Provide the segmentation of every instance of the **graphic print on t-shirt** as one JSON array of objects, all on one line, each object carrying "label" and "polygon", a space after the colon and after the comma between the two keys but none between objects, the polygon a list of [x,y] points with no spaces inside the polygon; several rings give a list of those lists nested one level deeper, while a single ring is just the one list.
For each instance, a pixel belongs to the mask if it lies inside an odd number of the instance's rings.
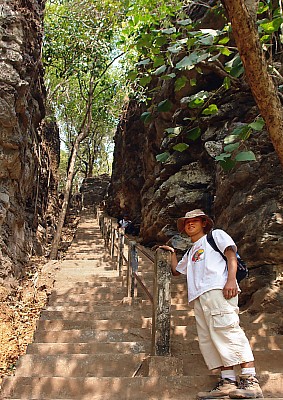
[{"label": "graphic print on t-shirt", "polygon": [[204,259],[204,249],[199,249],[195,251],[192,257],[192,261],[194,262],[198,262]]}]

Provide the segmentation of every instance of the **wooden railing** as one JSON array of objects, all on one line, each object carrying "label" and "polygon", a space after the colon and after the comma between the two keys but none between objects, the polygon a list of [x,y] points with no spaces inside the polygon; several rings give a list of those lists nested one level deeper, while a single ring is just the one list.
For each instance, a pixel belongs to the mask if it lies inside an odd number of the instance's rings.
[{"label": "wooden railing", "polygon": [[[126,271],[127,292],[129,297],[136,298],[138,291],[138,284],[152,304],[152,355],[165,356],[171,355],[170,340],[171,299],[171,253],[162,249],[157,249],[154,256],[148,252],[141,246],[131,239],[125,234],[123,229],[118,229],[116,219],[110,217],[106,215],[99,209],[97,209],[97,216],[99,223],[101,232],[104,239],[106,248],[108,249],[113,260],[116,259],[116,265],[119,276],[123,276],[124,272]],[[139,268],[139,255],[145,256],[153,265],[153,290],[152,293],[142,276],[142,272]],[[126,266],[126,270],[124,270],[123,266]]]}]

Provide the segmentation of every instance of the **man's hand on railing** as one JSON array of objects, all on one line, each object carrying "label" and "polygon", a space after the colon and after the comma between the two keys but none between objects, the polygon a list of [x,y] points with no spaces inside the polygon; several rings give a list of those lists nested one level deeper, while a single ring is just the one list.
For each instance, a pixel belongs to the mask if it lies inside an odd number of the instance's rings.
[{"label": "man's hand on railing", "polygon": [[162,245],[157,248],[159,248],[169,251],[172,253],[176,253],[175,252],[174,248],[167,245]]},{"label": "man's hand on railing", "polygon": [[162,245],[158,247],[164,250],[170,251],[172,253],[171,262],[171,268],[172,274],[173,276],[177,276],[180,275],[180,272],[176,271],[176,269],[178,262],[176,254],[174,248],[170,246],[166,245]]}]

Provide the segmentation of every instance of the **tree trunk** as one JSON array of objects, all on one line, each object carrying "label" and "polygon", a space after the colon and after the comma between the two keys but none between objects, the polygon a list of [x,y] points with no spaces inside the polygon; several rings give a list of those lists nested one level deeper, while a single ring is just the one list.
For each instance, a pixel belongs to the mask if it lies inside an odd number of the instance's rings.
[{"label": "tree trunk", "polygon": [[79,142],[77,137],[72,152],[68,173],[64,194],[64,199],[62,204],[62,208],[60,213],[56,231],[52,244],[50,255],[50,259],[56,259],[57,257],[58,249],[61,237],[63,227],[68,207],[71,190],[72,182],[74,174],[75,166],[76,159],[79,147]]},{"label": "tree trunk", "polygon": [[242,61],[246,72],[246,77],[251,89],[253,95],[262,116],[265,121],[272,143],[282,165],[283,165],[283,109],[279,99],[278,92],[271,77],[268,72],[268,66],[261,45],[256,27],[253,11],[256,6],[257,1],[245,0],[221,0],[227,12],[232,25],[233,35]]},{"label": "tree trunk", "polygon": [[85,115],[82,124],[80,131],[76,139],[73,147],[68,170],[68,174],[64,194],[64,198],[61,211],[60,213],[56,231],[53,240],[50,255],[50,259],[57,259],[58,249],[62,233],[62,231],[65,220],[69,202],[72,184],[73,179],[75,171],[75,164],[80,144],[89,134],[91,128],[92,116],[93,90],[93,75],[90,80],[90,86],[88,102]]}]

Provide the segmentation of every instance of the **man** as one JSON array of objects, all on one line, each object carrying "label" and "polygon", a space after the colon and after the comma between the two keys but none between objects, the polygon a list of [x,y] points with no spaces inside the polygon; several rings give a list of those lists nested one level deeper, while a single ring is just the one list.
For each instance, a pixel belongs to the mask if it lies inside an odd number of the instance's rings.
[{"label": "man", "polygon": [[[239,288],[236,278],[237,267],[236,246],[231,237],[222,230],[216,228],[213,232],[213,237],[218,247],[227,259],[227,265],[221,254],[212,248],[206,238],[206,234],[213,228],[213,221],[200,208],[186,213],[185,217],[179,218],[177,222],[178,230],[187,234],[191,239],[193,245],[178,263],[174,248],[165,245],[161,247],[172,252],[172,275],[187,274],[188,300],[194,304],[195,315],[200,349],[208,368],[221,370],[221,377],[216,387],[209,391],[198,393],[198,400],[221,398],[225,396],[233,399],[250,398],[262,398],[263,394],[256,377],[253,353],[247,338],[239,325],[238,308],[238,298]],[[238,385],[233,367],[241,364],[241,371],[240,380]]]}]

